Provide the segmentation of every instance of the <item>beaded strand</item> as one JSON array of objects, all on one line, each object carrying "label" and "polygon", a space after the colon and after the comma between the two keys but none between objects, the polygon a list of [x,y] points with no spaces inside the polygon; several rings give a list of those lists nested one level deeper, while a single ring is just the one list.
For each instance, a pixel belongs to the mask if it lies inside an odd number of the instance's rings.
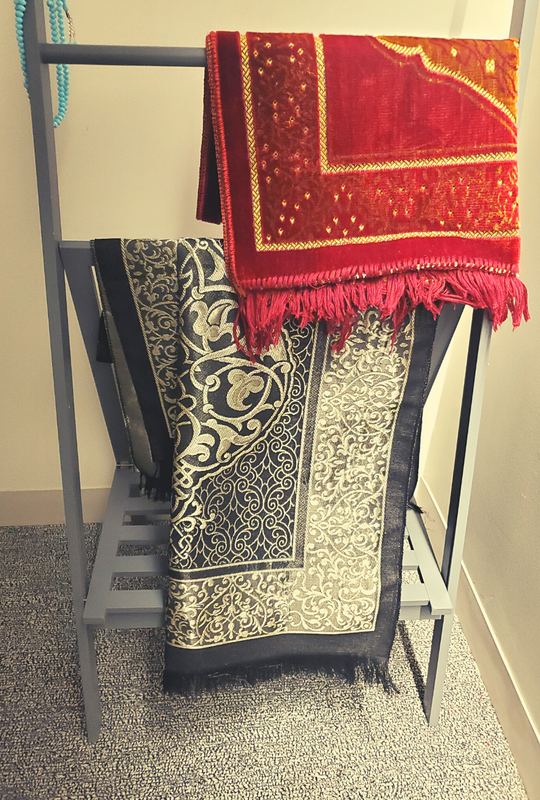
[{"label": "beaded strand", "polygon": [[[66,43],[66,38],[64,22],[64,13],[68,21],[70,34],[68,38],[70,42],[74,40],[74,33],[72,21],[67,8],[67,0],[47,0],[52,40],[55,43]],[[53,122],[54,127],[58,127],[64,118],[67,110],[69,90],[69,70],[67,64],[57,64],[56,68],[58,95],[58,112],[55,116]],[[19,50],[25,88],[28,92],[28,81],[24,37],[23,23],[26,6],[26,0],[14,0],[16,36]]]}]

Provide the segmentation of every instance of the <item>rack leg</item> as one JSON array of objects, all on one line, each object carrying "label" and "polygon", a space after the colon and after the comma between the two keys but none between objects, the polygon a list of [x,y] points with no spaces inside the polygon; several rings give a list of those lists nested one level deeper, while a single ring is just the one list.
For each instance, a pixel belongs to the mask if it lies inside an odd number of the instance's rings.
[{"label": "rack leg", "polygon": [[[447,527],[441,573],[447,587],[454,608],[456,602],[470,501],[483,395],[491,332],[491,324],[486,313],[477,309],[473,314],[457,441]],[[439,717],[442,693],[453,621],[453,612],[435,623],[424,703],[429,725],[436,725]]]},{"label": "rack leg", "polygon": [[73,605],[79,650],[84,700],[88,716],[88,736],[94,742],[99,734],[101,713],[93,633],[93,629],[83,623],[84,600],[88,586],[88,573],[85,549],[78,453],[75,420],[66,295],[65,277],[57,243],[62,239],[54,138],[52,121],[53,117],[48,66],[40,62],[40,43],[45,41],[45,25],[42,0],[28,0],[24,22],[29,92],[30,96],[36,161],[36,173],[40,212],[43,254],[57,420],[69,561],[73,594]]},{"label": "rack leg", "polygon": [[86,721],[86,726],[88,739],[91,743],[95,743],[99,737],[102,719],[101,701],[99,687],[94,636],[94,630],[92,626],[85,625],[81,622],[77,627],[77,634],[79,650],[80,666]]},{"label": "rack leg", "polygon": [[454,614],[450,613],[435,621],[424,699],[424,708],[428,724],[433,727],[438,724],[440,715],[442,696],[448,659],[450,641],[454,618]]}]

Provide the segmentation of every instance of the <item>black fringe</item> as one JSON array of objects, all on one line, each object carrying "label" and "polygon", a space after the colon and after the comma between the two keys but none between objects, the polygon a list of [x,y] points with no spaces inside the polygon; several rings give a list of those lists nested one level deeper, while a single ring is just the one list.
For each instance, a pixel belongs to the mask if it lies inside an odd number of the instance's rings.
[{"label": "black fringe", "polygon": [[219,688],[229,684],[245,684],[252,686],[260,682],[277,679],[285,675],[297,675],[302,673],[321,674],[343,678],[349,684],[353,684],[361,680],[369,685],[380,684],[388,695],[399,693],[399,689],[391,678],[387,662],[368,659],[350,655],[315,656],[301,657],[277,663],[260,663],[236,667],[228,671],[221,671],[209,674],[181,674],[177,672],[165,670],[163,678],[163,690],[169,694],[179,694],[184,696],[195,695],[205,692],[215,693]]}]

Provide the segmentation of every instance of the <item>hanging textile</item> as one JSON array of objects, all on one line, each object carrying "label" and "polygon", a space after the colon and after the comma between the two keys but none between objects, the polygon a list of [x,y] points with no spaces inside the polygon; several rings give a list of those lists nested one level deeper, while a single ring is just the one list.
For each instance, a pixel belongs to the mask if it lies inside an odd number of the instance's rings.
[{"label": "hanging textile", "polygon": [[407,37],[329,36],[218,32],[207,36],[208,62],[198,208],[198,217],[215,223],[223,219],[228,276],[239,295],[249,352],[257,352],[278,340],[284,319],[326,320],[330,331],[340,329],[339,350],[361,310],[377,307],[383,318],[392,315],[396,331],[407,314],[421,302],[436,315],[444,302],[458,302],[489,310],[495,328],[511,313],[515,327],[527,313],[526,290],[518,277],[519,250],[516,151],[517,41],[442,40]]},{"label": "hanging textile", "polygon": [[323,323],[313,322],[302,328],[293,319],[286,322],[278,343],[255,360],[237,349],[233,334],[239,303],[227,277],[221,240],[186,239],[178,241],[103,240],[92,243],[102,286],[107,286],[107,328],[122,344],[111,349],[131,378],[133,397],[123,404],[129,429],[144,427],[149,454],[156,462],[170,433],[174,439],[165,688],[184,691],[238,675],[251,680],[268,672],[302,668],[337,672],[352,680],[357,675],[391,686],[387,663],[399,612],[402,552],[409,483],[435,327],[432,314],[421,306],[404,320],[392,347],[393,327],[375,308],[361,314],[341,352],[333,353]]},{"label": "hanging textile", "polygon": [[133,240],[105,239],[92,242],[93,259],[99,284],[103,311],[102,318],[108,341],[98,343],[99,360],[108,360],[103,352],[107,345],[113,363],[134,465],[141,472],[141,481],[147,495],[157,500],[171,498],[173,446],[177,405],[177,333],[176,264],[177,242],[173,240],[154,242]]},{"label": "hanging textile", "polygon": [[209,240],[185,240],[178,245],[179,406],[173,477],[173,523],[171,541],[165,687],[182,691],[228,675],[242,675],[250,681],[270,669],[326,669],[353,678],[358,673],[389,686],[388,659],[398,617],[407,492],[435,328],[432,314],[421,306],[404,321],[392,348],[393,327],[389,320],[382,321],[376,308],[361,314],[341,352],[333,353],[323,322],[302,327],[288,320],[276,345],[255,361],[235,347],[234,330],[239,301],[228,281],[221,243]]}]

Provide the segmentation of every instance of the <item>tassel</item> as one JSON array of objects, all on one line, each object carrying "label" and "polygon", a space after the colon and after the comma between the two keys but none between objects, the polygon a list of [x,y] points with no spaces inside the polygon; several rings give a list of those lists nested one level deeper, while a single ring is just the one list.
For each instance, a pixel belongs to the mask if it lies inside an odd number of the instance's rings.
[{"label": "tassel", "polygon": [[176,671],[165,671],[163,680],[164,692],[185,695],[199,694],[204,691],[214,693],[222,686],[232,683],[243,683],[252,686],[259,682],[280,678],[285,675],[297,675],[302,673],[321,674],[339,677],[351,685],[361,680],[370,685],[381,685],[388,695],[399,693],[399,689],[393,681],[386,661],[362,658],[352,655],[337,655],[301,657],[276,663],[261,663],[236,667],[229,670],[210,674],[181,674]]},{"label": "tassel", "polygon": [[[529,320],[527,290],[517,276],[496,274],[481,270],[464,269],[448,270],[422,269],[343,283],[334,283],[312,288],[252,291],[240,299],[237,319],[234,328],[234,337],[238,348],[252,357],[278,342],[285,319],[295,318],[301,327],[316,319],[326,321],[329,334],[337,334],[337,339],[332,348],[336,352],[342,349],[360,313],[371,307],[379,309],[382,318],[392,316],[395,332],[399,330],[405,318],[418,304],[423,304],[436,317],[445,303],[460,303],[489,310],[494,329],[498,328],[510,313],[515,329],[523,319]],[[244,349],[241,343],[240,320],[243,327],[246,345]]]}]

